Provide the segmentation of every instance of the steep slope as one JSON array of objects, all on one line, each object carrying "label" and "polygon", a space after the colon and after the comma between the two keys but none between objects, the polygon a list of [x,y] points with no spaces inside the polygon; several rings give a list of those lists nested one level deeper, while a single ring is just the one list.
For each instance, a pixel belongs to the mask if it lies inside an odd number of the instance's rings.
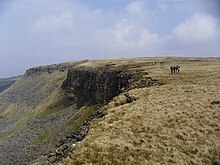
[{"label": "steep slope", "polygon": [[[114,98],[105,108],[107,115],[92,122],[88,136],[81,142],[72,148],[73,155],[58,164],[158,164],[198,164],[215,165],[220,164],[220,59],[165,58],[167,59],[155,59],[155,61],[161,60],[165,60],[165,65],[147,66],[142,64],[142,67],[132,68],[132,70],[141,69],[143,72],[148,71],[149,75],[159,81],[161,85],[155,86],[148,88],[139,88],[127,91]],[[169,67],[175,64],[181,66],[181,74],[170,74]],[[128,103],[127,98],[131,98]]]},{"label": "steep slope", "polygon": [[[38,144],[35,145],[34,143],[39,136],[40,138],[48,128],[44,125],[49,122],[44,122],[45,119],[40,120],[39,124],[42,123],[42,128],[37,127],[37,125],[32,123],[38,121],[38,116],[41,114],[47,116],[43,113],[47,113],[53,110],[56,111],[56,109],[53,109],[53,103],[57,103],[57,101],[63,96],[59,88],[61,84],[64,80],[66,76],[65,72],[56,71],[49,73],[46,70],[36,71],[31,74],[28,73],[34,69],[31,69],[26,72],[27,73],[9,88],[0,95],[0,150],[1,150],[0,155],[0,164],[15,164],[19,161],[20,164],[24,164],[28,159],[33,158],[35,154],[39,154]],[[50,102],[50,99],[55,101]],[[58,96],[57,100],[54,99]]]}]

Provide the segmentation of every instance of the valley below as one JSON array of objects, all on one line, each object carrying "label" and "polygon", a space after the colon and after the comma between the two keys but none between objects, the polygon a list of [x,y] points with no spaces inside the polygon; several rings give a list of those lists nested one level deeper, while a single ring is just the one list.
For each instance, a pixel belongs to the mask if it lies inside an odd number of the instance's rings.
[{"label": "valley below", "polygon": [[6,78],[0,78],[0,92],[1,92],[10,87],[20,76],[16,77]]}]

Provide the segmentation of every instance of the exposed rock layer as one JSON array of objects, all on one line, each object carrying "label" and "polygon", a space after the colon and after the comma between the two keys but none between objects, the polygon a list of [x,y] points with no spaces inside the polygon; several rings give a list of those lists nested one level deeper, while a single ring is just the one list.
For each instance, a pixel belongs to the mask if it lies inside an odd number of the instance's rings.
[{"label": "exposed rock layer", "polygon": [[67,79],[63,83],[62,87],[66,92],[74,94],[71,96],[75,97],[75,101],[76,100],[78,105],[81,106],[86,104],[90,104],[103,103],[105,104],[110,101],[113,97],[117,95],[129,87],[129,83],[132,77],[132,75],[128,74],[124,74],[123,72],[106,69],[100,70],[99,71],[93,70],[72,69],[68,71]]}]

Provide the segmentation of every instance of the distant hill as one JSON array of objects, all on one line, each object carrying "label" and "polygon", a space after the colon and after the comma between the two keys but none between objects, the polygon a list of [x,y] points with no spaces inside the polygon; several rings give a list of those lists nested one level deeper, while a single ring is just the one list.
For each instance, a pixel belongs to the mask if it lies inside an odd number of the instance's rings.
[{"label": "distant hill", "polygon": [[0,92],[1,92],[11,86],[20,76],[16,76],[18,77],[3,78],[0,78]]}]

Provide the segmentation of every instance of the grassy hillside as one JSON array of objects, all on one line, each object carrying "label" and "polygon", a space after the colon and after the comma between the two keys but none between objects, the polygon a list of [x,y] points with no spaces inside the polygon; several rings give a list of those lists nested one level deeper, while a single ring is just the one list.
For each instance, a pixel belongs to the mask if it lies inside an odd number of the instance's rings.
[{"label": "grassy hillside", "polygon": [[[97,61],[83,64],[88,66],[101,65],[105,62],[120,66],[134,66],[126,69],[129,71],[136,72],[148,72],[148,76],[159,80],[160,84],[149,88],[140,88],[127,91],[114,98],[107,106],[107,115],[92,122],[91,128],[87,137],[73,148],[73,155],[58,164],[124,164],[178,164],[180,165],[187,164],[191,165],[196,164],[213,165],[220,164],[220,59],[206,58],[207,59],[199,58],[138,58],[140,59],[124,60],[126,59],[106,61]],[[181,70],[180,74],[170,74],[169,66],[177,64],[181,66]],[[157,65],[148,65],[148,62],[158,62]],[[134,99],[130,102],[126,101],[127,96]],[[161,61],[165,61],[164,65],[158,64]]]},{"label": "grassy hillside", "polygon": [[0,95],[1,109],[3,111],[1,114],[1,118],[7,118],[5,119],[12,117],[13,119],[16,115],[18,119],[19,118],[25,115],[32,114],[37,106],[46,98],[53,94],[57,89],[65,78],[66,74],[64,73],[60,73],[56,72],[56,73],[49,74],[43,73],[39,75],[36,75],[33,77],[24,76],[21,78],[6,91],[4,92]]}]

